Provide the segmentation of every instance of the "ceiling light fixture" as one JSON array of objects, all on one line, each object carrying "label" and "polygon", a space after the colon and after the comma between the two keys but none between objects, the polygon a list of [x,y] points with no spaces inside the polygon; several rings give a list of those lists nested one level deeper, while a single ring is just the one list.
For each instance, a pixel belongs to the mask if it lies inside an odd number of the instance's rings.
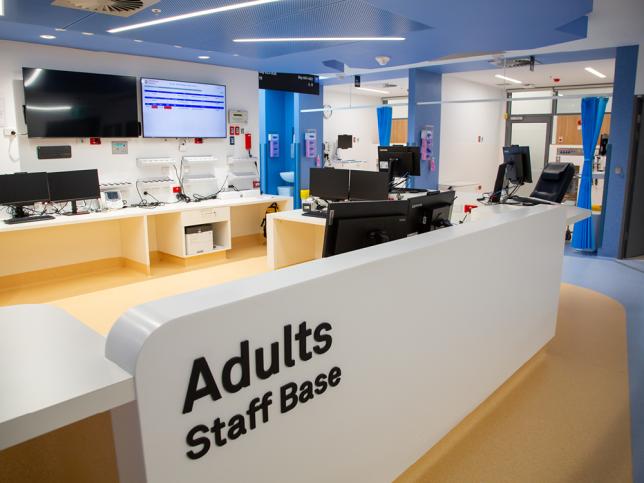
[{"label": "ceiling light fixture", "polygon": [[179,48],[179,49],[183,47],[179,45],[174,45],[175,48]]},{"label": "ceiling light fixture", "polygon": [[139,43],[143,43],[143,40],[138,39],[134,39],[134,42]]},{"label": "ceiling light fixture", "polygon": [[39,77],[43,70],[42,68],[38,68],[33,71],[33,72],[29,78],[24,82],[24,87],[28,87],[32,85],[37,79]]},{"label": "ceiling light fixture", "polygon": [[373,41],[402,41],[407,40],[403,37],[285,37],[283,38],[244,38],[234,39],[233,42],[240,43],[280,42],[350,42]]},{"label": "ceiling light fixture", "polygon": [[600,72],[596,70],[591,67],[586,67],[585,70],[590,73],[602,79],[605,79],[607,76]]},{"label": "ceiling light fixture", "polygon": [[205,60],[211,59],[210,58],[210,57],[205,55],[201,55],[197,57],[200,59]]},{"label": "ceiling light fixture", "polygon": [[64,28],[56,28],[55,30],[59,32],[65,32],[68,31]]},{"label": "ceiling light fixture", "polygon": [[4,0],[0,0],[0,16],[3,16],[4,14]]},{"label": "ceiling light fixture", "polygon": [[57,38],[53,35],[40,35],[40,38],[48,40],[51,40]]},{"label": "ceiling light fixture", "polygon": [[364,91],[382,94],[388,94],[391,92],[387,91],[386,91],[375,89],[364,87],[357,87],[356,89]]},{"label": "ceiling light fixture", "polygon": [[517,80],[503,75],[497,74],[496,73],[495,77],[512,83],[518,84],[522,84],[522,81]]},{"label": "ceiling light fixture", "polygon": [[95,34],[91,32],[82,32],[82,35],[88,36],[92,36]]},{"label": "ceiling light fixture", "polygon": [[108,30],[107,32],[112,34],[161,24],[202,16],[215,14],[243,8],[247,8],[260,5],[276,2],[281,0],[252,0],[254,1],[249,1],[225,6],[204,10],[158,19]]}]

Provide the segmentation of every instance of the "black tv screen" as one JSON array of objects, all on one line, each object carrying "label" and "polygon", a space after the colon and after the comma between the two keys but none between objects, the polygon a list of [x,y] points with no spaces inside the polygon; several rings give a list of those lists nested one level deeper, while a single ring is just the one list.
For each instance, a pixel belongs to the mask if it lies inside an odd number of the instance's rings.
[{"label": "black tv screen", "polygon": [[33,68],[23,68],[23,81],[25,96],[25,117],[29,137],[139,137],[139,128],[137,102],[137,81],[136,77],[73,72]]}]

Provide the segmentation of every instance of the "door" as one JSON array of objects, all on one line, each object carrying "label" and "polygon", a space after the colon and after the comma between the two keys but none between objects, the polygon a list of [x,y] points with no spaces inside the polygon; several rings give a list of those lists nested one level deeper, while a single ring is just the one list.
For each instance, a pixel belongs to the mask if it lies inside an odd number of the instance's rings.
[{"label": "door", "polygon": [[627,192],[622,249],[622,254],[624,258],[644,257],[644,123],[642,119],[644,97],[639,96],[636,101],[636,122],[634,130],[634,139],[629,171],[629,181],[627,185]]},{"label": "door", "polygon": [[548,154],[551,141],[552,131],[552,116],[546,115],[526,115],[524,116],[511,116],[506,127],[506,145],[511,145],[528,146],[530,149],[530,156],[533,182],[525,184],[517,193],[526,196],[532,192],[545,165],[548,161]]}]

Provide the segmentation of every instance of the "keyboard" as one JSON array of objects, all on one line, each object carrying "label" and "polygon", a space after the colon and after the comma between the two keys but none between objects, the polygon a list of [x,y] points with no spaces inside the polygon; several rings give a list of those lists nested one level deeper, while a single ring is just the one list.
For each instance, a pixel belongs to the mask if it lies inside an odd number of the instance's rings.
[{"label": "keyboard", "polygon": [[32,216],[17,218],[13,218],[4,220],[4,224],[11,224],[9,225],[18,224],[32,222],[56,219],[51,215],[38,215],[36,216]]},{"label": "keyboard", "polygon": [[320,218],[327,218],[328,212],[325,210],[314,210],[312,211],[304,212],[303,211],[302,216],[306,216]]},{"label": "keyboard", "polygon": [[550,201],[532,197],[516,196],[517,195],[510,197],[510,200],[528,204],[532,205],[543,204],[554,205],[552,204],[557,204],[559,203],[552,202]]}]

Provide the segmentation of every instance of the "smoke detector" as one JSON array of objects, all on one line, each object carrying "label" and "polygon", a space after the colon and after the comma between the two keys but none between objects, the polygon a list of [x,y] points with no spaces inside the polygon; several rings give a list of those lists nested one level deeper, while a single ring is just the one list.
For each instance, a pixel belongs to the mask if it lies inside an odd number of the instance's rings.
[{"label": "smoke detector", "polygon": [[99,13],[122,17],[128,17],[145,9],[146,8],[159,2],[161,0],[54,0],[51,5],[55,6],[83,10],[89,12]]},{"label": "smoke detector", "polygon": [[391,58],[388,56],[376,56],[375,59],[377,63],[381,66],[385,66],[390,62]]}]

